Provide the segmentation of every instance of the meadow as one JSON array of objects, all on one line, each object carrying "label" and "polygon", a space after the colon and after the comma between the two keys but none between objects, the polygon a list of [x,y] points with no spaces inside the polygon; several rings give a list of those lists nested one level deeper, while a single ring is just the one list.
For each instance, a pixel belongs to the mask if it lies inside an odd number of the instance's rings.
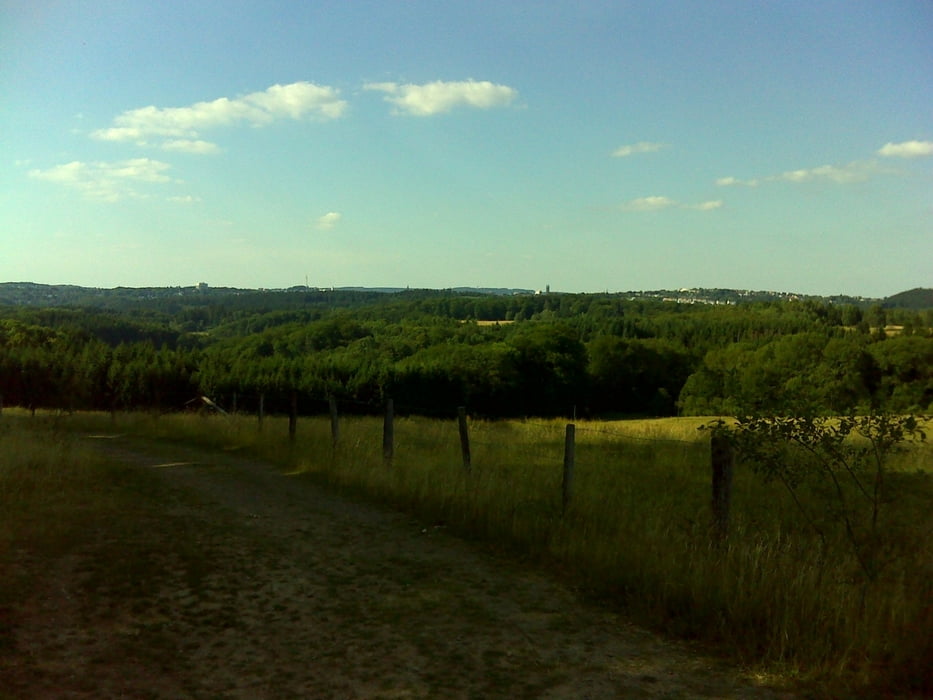
[{"label": "meadow", "polygon": [[[342,416],[339,441],[334,446],[328,417],[301,418],[295,441],[288,441],[287,418],[266,417],[261,431],[254,416],[226,416],[80,413],[31,419],[8,409],[0,418],[0,509],[9,514],[0,530],[3,546],[23,537],[23,527],[53,529],[38,538],[52,548],[64,535],[53,530],[74,519],[105,517],[127,506],[127,494],[111,496],[107,486],[120,472],[87,470],[77,434],[107,433],[191,444],[252,455],[278,465],[284,471],[414,513],[427,522],[550,568],[589,595],[626,611],[633,619],[670,634],[711,643],[742,662],[787,677],[819,681],[844,687],[922,692],[931,688],[933,555],[929,534],[933,529],[933,447],[911,443],[890,465],[880,523],[887,533],[884,567],[875,581],[864,581],[841,527],[817,537],[779,484],[767,483],[740,462],[735,469],[729,537],[721,542],[711,532],[709,434],[697,429],[709,419],[691,418],[576,423],[576,467],[572,502],[564,512],[561,496],[565,420],[470,421],[472,469],[463,466],[456,420],[396,418],[394,460],[388,465],[382,457],[382,418]],[[71,489],[98,496],[81,504],[56,496]]]}]

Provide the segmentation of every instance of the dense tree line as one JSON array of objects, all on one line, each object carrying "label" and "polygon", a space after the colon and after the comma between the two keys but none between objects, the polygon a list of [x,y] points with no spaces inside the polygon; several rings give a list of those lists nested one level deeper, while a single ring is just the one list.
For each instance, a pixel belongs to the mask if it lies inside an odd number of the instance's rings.
[{"label": "dense tree line", "polygon": [[[300,394],[305,411],[332,397],[365,411],[391,396],[402,410],[446,415],[459,405],[486,416],[543,415],[630,415],[731,414],[753,411],[809,410],[820,414],[872,409],[923,411],[933,409],[933,313],[804,302],[762,302],[736,306],[692,305],[608,295],[533,295],[510,297],[414,292],[356,297],[342,307],[324,293],[311,294],[302,305],[293,294],[284,308],[275,308],[269,297],[198,305],[166,298],[144,313],[87,308],[47,309],[0,308],[0,394],[5,404],[31,407],[176,410],[201,393],[252,411],[262,393],[270,410],[284,410],[292,391]],[[899,320],[896,334],[883,328]]]}]

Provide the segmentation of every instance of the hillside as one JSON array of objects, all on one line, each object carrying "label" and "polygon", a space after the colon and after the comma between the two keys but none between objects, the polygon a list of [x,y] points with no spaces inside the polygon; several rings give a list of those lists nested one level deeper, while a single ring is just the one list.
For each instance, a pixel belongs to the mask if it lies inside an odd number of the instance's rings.
[{"label": "hillside", "polygon": [[894,308],[916,310],[923,310],[933,308],[933,288],[916,288],[911,290],[905,291],[884,299],[883,306],[886,308]]}]

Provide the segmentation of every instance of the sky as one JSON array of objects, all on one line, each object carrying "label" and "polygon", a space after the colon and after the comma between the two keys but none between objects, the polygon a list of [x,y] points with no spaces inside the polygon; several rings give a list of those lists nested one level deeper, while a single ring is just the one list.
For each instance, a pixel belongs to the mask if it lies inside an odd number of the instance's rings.
[{"label": "sky", "polygon": [[293,286],[506,287],[591,292],[711,287],[881,297],[933,283],[933,3],[929,0],[644,1],[275,0],[0,0],[0,280],[101,287],[194,285],[276,288]]}]

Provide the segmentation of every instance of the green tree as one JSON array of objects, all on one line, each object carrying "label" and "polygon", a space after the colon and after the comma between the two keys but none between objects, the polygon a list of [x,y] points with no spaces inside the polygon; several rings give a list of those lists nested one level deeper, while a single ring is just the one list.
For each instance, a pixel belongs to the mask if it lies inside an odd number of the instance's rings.
[{"label": "green tree", "polygon": [[586,349],[574,330],[566,325],[558,323],[531,323],[522,325],[505,341],[517,351],[515,370],[520,382],[517,388],[516,405],[519,413],[530,415],[565,415],[571,412],[574,405],[581,405],[587,394],[586,376],[587,356]]},{"label": "green tree", "polygon": [[668,341],[656,339],[632,340],[611,336],[599,336],[588,345],[590,384],[592,388],[592,409],[599,412],[610,411],[658,415],[672,415],[675,411],[674,399],[679,395],[690,373],[691,359],[687,352]]},{"label": "green tree", "polygon": [[878,365],[880,376],[877,398],[878,403],[891,411],[916,411],[920,412],[933,409],[933,338],[916,336],[896,337],[869,345],[868,351]]}]

